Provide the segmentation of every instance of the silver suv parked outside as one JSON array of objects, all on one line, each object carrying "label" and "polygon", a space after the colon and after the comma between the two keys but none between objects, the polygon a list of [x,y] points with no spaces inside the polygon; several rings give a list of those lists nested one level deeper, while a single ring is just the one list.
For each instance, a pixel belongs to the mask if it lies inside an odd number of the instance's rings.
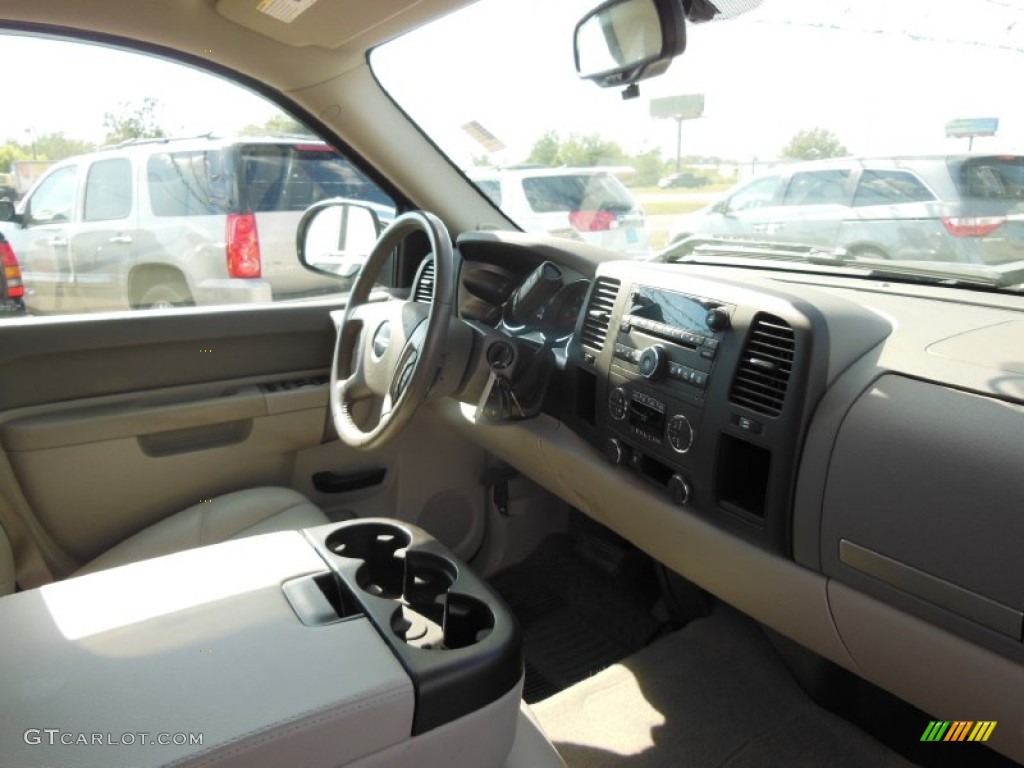
[{"label": "silver suv parked outside", "polygon": [[677,217],[670,232],[670,244],[694,235],[709,235],[845,249],[851,257],[999,264],[1024,259],[1024,155],[971,155],[844,159],[799,163],[778,167],[735,188],[725,198],[697,212]]},{"label": "silver suv parked outside", "polygon": [[21,202],[15,220],[3,226],[22,264],[28,312],[40,313],[258,302],[339,292],[348,286],[304,269],[296,258],[296,228],[303,211],[314,202],[335,196],[370,202],[384,220],[394,216],[394,202],[325,142],[292,138],[204,138],[136,141],[65,160],[51,167]]},{"label": "silver suv parked outside", "polygon": [[646,228],[644,212],[632,195],[613,173],[614,168],[588,167],[581,168],[534,166],[519,166],[507,168],[474,168],[469,171],[469,178],[523,230],[584,241],[630,256],[646,256],[649,252],[649,236]]}]

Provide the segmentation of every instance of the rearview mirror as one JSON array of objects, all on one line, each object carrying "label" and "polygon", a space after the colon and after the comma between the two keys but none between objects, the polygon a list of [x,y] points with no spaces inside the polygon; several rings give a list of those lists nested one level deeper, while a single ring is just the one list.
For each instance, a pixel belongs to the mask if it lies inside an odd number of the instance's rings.
[{"label": "rearview mirror", "polygon": [[582,78],[592,80],[601,87],[630,86],[641,80],[661,74],[667,69],[673,58],[685,50],[685,32],[682,0],[609,0],[592,11],[576,25],[574,37],[574,53],[577,73]]},{"label": "rearview mirror", "polygon": [[304,266],[320,273],[351,280],[357,275],[377,240],[381,229],[380,221],[375,211],[366,206],[351,202],[327,200],[311,206],[303,215],[298,227],[297,240],[299,259]]},{"label": "rearview mirror", "polygon": [[4,199],[0,201],[0,222],[10,222],[16,220],[16,209],[14,204],[9,200]]}]

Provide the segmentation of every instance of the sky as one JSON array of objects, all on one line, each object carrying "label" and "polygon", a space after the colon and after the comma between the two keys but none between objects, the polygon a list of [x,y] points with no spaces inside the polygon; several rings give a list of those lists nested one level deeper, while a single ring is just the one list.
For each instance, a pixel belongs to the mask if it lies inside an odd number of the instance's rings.
[{"label": "sky", "polygon": [[11,139],[28,145],[33,130],[38,135],[62,131],[69,137],[101,143],[105,135],[103,117],[105,112],[118,112],[122,100],[140,104],[145,96],[157,97],[161,106],[159,118],[169,132],[179,136],[213,131],[226,133],[252,123],[261,123],[280,110],[261,97],[212,75],[153,57],[112,50],[99,46],[5,34],[0,37],[0,54],[7,70],[0,93],[0,144]]},{"label": "sky", "polygon": [[[460,163],[483,152],[459,127],[469,120],[477,120],[510,147],[490,159],[504,164],[522,161],[534,141],[547,130],[600,134],[635,152],[658,146],[668,158],[675,155],[676,125],[672,120],[654,120],[649,115],[650,98],[687,94],[705,95],[705,117],[683,123],[683,153],[724,156],[740,160],[774,158],[795,132],[819,125],[834,131],[854,155],[947,153],[966,150],[967,140],[945,138],[944,124],[958,117],[999,117],[998,137],[976,140],[975,148],[1024,152],[1024,101],[1016,95],[1024,76],[1024,1],[1009,0],[766,0],[760,8],[735,20],[687,26],[687,50],[662,77],[643,82],[639,99],[623,103],[617,91],[577,80],[573,70],[571,41],[574,25],[594,0],[488,0],[388,45],[371,59],[389,90]],[[445,110],[435,109],[439,83],[452,83],[445,91],[463,97],[446,99]],[[420,63],[413,72],[404,65],[409,59]],[[455,52],[450,50],[450,40],[460,40]]]},{"label": "sky", "polygon": [[[667,158],[675,155],[676,122],[650,117],[650,98],[687,94],[704,94],[705,116],[682,124],[683,154],[717,155],[743,162],[773,159],[795,132],[817,126],[831,129],[854,155],[947,153],[966,150],[966,140],[945,138],[944,124],[959,117],[999,117],[998,136],[976,140],[975,149],[1024,152],[1024,100],[1017,96],[1024,74],[1024,0],[766,0],[760,8],[736,20],[689,26],[687,49],[664,76],[642,83],[640,98],[624,102],[616,89],[601,89],[574,76],[571,41],[574,24],[597,0],[485,0],[383,47],[373,54],[372,63],[386,87],[431,136],[463,166],[488,153],[461,129],[465,123],[477,120],[508,146],[488,159],[497,164],[521,162],[544,131],[599,133],[632,153],[658,147]],[[159,99],[161,124],[173,135],[226,132],[268,119],[278,110],[259,96],[210,75],[152,58],[86,45],[4,35],[0,47],[12,77],[5,78],[0,113],[0,142],[11,138],[27,144],[31,136],[56,131],[98,143],[103,140],[103,114],[150,95]]]}]

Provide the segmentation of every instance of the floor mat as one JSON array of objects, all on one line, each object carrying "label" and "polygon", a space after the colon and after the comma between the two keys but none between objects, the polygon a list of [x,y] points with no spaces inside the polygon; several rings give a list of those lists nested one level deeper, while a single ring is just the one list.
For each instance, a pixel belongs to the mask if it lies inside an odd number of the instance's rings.
[{"label": "floor mat", "polygon": [[523,628],[526,665],[524,697],[530,703],[539,701],[590,676],[645,646],[660,628],[660,622],[651,616],[651,605],[658,593],[649,561],[637,552],[626,551],[601,567],[594,563],[601,562],[566,534],[548,538],[525,560],[498,573],[489,582],[511,607]]},{"label": "floor mat", "polygon": [[844,720],[816,706],[800,690],[755,623],[732,610],[719,605],[713,614],[661,639],[626,660],[534,706],[535,715],[570,768],[670,768],[753,768],[761,766],[908,766],[912,765]]}]

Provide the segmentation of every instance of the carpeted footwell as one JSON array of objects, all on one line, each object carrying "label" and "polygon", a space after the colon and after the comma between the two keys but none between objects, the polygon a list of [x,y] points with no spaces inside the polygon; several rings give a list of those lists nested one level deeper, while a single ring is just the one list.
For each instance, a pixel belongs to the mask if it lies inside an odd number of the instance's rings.
[{"label": "carpeted footwell", "polygon": [[649,562],[636,552],[604,553],[605,568],[595,564],[602,561],[601,543],[589,538],[583,546],[564,534],[547,538],[524,562],[510,567],[491,578],[490,583],[508,603],[523,628],[526,675],[523,698],[531,704],[546,698],[645,647],[661,626],[661,622],[651,616],[651,605],[658,592]]},{"label": "carpeted footwell", "polygon": [[788,766],[908,766],[912,765],[849,723],[815,705],[798,687],[755,623],[732,610],[719,606],[711,616],[698,620],[598,674],[532,706],[545,731],[570,768],[735,768]]}]

